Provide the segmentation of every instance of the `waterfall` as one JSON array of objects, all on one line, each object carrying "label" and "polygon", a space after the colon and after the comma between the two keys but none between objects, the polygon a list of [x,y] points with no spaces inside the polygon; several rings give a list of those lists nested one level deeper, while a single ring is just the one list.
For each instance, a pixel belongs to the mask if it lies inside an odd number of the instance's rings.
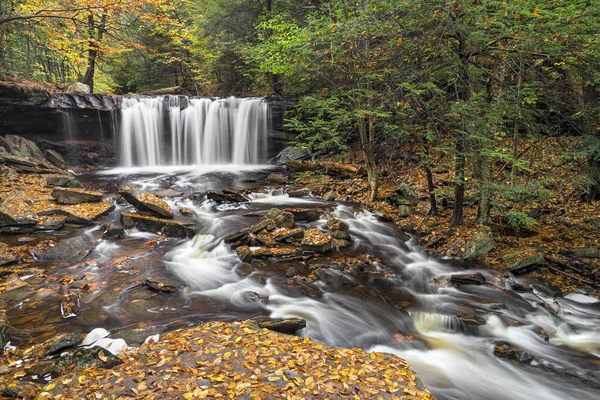
[{"label": "waterfall", "polygon": [[[153,98],[124,98],[122,106],[122,118],[119,145],[119,161],[121,166],[197,165],[202,164],[257,164],[265,160],[270,118],[268,104],[260,98],[189,99],[177,96],[166,96]],[[164,119],[163,110],[167,111],[169,119]]]}]

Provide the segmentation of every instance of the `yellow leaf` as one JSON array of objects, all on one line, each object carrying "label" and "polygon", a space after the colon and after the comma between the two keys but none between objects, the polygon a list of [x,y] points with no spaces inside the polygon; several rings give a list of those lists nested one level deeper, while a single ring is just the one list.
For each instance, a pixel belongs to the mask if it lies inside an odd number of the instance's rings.
[{"label": "yellow leaf", "polygon": [[401,45],[402,41],[403,43],[403,38],[401,37],[397,39],[397,43],[396,43],[398,46]]},{"label": "yellow leaf", "polygon": [[309,389],[313,389],[315,384],[314,378],[311,376],[309,376],[305,381],[305,386]]},{"label": "yellow leaf", "polygon": [[78,381],[80,384],[86,380],[86,376],[85,375],[81,375],[80,377],[79,375]]},{"label": "yellow leaf", "polygon": [[194,396],[195,395],[191,392],[188,392],[183,395],[183,397],[187,400],[191,400]]},{"label": "yellow leaf", "polygon": [[56,384],[52,383],[48,385],[47,385],[44,390],[47,391],[51,390],[56,386],[54,385]]}]

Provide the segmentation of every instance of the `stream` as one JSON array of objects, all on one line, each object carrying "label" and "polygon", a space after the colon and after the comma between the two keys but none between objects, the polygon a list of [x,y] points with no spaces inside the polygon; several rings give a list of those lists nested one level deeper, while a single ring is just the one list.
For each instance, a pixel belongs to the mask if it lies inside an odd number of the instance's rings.
[{"label": "stream", "polygon": [[[600,301],[577,292],[558,299],[547,286],[524,278],[514,278],[517,283],[533,287],[533,291],[511,291],[512,278],[483,267],[433,259],[389,223],[379,222],[374,215],[351,204],[328,202],[308,196],[291,197],[282,190],[253,192],[249,202],[219,205],[202,195],[207,190],[252,189],[274,168],[265,166],[238,166],[204,165],[192,167],[117,168],[79,177],[87,187],[114,191],[125,184],[149,190],[174,189],[186,195],[166,200],[177,216],[181,207],[192,209],[198,234],[192,239],[170,239],[158,243],[159,234],[129,230],[124,238],[111,242],[99,239],[98,227],[71,227],[52,233],[63,238],[82,236],[96,247],[84,261],[73,265],[57,263],[35,263],[54,283],[31,285],[0,294],[0,302],[7,305],[9,319],[15,330],[13,344],[44,340],[59,332],[88,332],[94,328],[119,329],[113,336],[122,338],[133,346],[150,335],[211,320],[241,320],[259,316],[304,318],[308,326],[299,333],[333,346],[358,347],[371,351],[391,353],[407,360],[438,399],[600,399]],[[352,247],[303,261],[272,258],[252,264],[254,269],[246,268],[222,238],[259,221],[255,213],[273,208],[318,208],[349,224]],[[77,318],[61,318],[55,279],[85,275],[93,290],[81,294],[82,312]],[[139,284],[148,276],[173,277],[185,282],[185,289],[176,293],[157,293]],[[503,341],[529,354],[520,362],[495,356],[493,347]],[[482,273],[490,285],[450,285],[450,275]],[[284,277],[291,266],[301,277],[316,271],[317,280],[308,283]],[[118,221],[119,214],[133,207],[119,203],[114,211],[99,223]],[[320,220],[297,225],[320,229],[326,222],[324,215]],[[37,234],[32,244],[49,236]]]}]

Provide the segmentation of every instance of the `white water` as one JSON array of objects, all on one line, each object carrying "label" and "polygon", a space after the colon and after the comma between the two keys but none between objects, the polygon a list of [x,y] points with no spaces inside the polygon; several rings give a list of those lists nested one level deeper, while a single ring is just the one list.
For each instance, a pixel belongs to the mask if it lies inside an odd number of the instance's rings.
[{"label": "white water", "polygon": [[[270,121],[268,104],[261,98],[192,99],[187,99],[185,108],[181,108],[181,98],[177,96],[150,98],[124,98],[122,108],[122,118],[118,153],[120,166],[127,167],[237,164],[241,165],[256,164],[262,161],[265,154]],[[168,123],[165,123],[163,111],[168,110]]]},{"label": "white water", "polygon": [[[167,255],[169,269],[191,286],[190,296],[210,297],[245,309],[261,309],[273,318],[297,317],[307,319],[307,327],[301,333],[335,346],[361,347],[370,351],[393,353],[407,360],[415,369],[420,377],[439,399],[596,399],[600,394],[599,387],[588,386],[600,373],[600,310],[592,298],[582,295],[561,299],[545,298],[543,292],[520,294],[487,287],[469,286],[455,288],[444,282],[452,273],[475,272],[479,269],[463,271],[429,258],[411,243],[402,243],[391,226],[380,222],[369,212],[356,212],[349,206],[337,205],[333,215],[349,224],[355,248],[368,249],[383,259],[383,264],[375,263],[370,267],[383,270],[391,284],[415,297],[408,311],[348,295],[329,291],[326,281],[315,281],[323,295],[294,295],[283,291],[277,276],[269,277],[266,281],[236,274],[237,257],[220,239],[210,235],[201,235],[177,248]],[[496,341],[508,342],[531,354],[536,359],[529,366],[492,355]],[[215,226],[227,225],[226,220],[237,217],[230,215],[222,215],[211,206],[202,206],[194,209],[205,220],[212,215],[213,225],[206,228],[206,232],[215,232]],[[252,203],[265,203],[286,205],[291,199],[280,193],[254,194]],[[484,319],[481,326],[470,326],[460,317],[469,313]],[[491,282],[501,286],[500,278],[493,271],[481,270]],[[253,293],[269,297],[268,304],[258,303]],[[304,197],[303,204],[317,206],[321,202]],[[558,313],[540,305],[541,301],[554,305]],[[340,278],[354,279],[336,270]],[[548,334],[547,340],[539,333],[543,328]],[[516,325],[507,324],[507,320],[519,321]],[[321,221],[310,224],[319,227]],[[489,304],[502,304],[494,308]]]}]

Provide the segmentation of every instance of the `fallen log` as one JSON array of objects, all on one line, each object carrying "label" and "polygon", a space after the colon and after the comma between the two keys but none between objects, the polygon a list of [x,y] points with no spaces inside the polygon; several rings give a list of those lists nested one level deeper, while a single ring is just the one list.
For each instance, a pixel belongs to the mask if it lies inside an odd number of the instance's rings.
[{"label": "fallen log", "polygon": [[168,95],[173,95],[180,94],[181,92],[181,87],[179,86],[174,86],[176,87],[172,87],[157,89],[155,90],[138,93],[138,94],[143,95],[153,96]]}]

